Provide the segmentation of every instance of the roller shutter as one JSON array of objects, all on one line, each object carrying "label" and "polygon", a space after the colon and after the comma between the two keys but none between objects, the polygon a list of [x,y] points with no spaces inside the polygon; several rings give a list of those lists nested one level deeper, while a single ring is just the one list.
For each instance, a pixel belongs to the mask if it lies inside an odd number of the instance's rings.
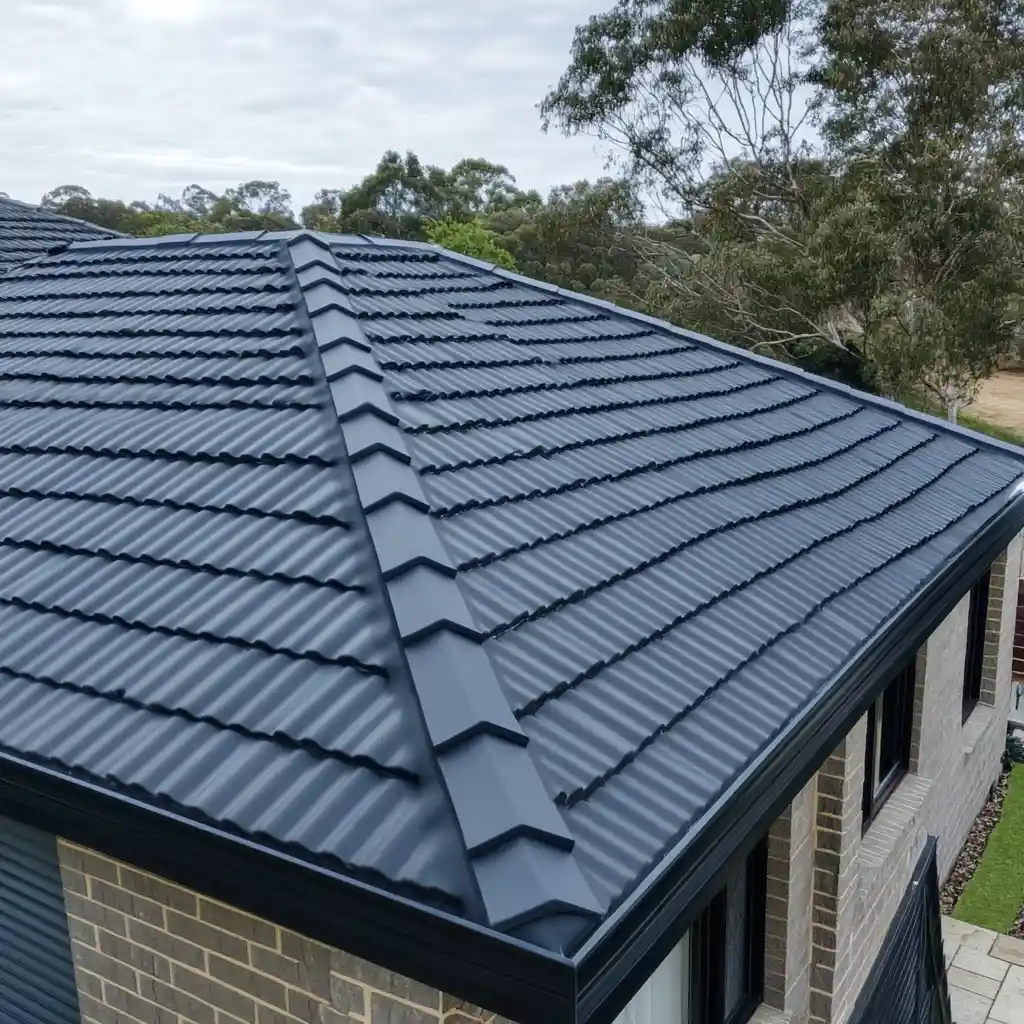
[{"label": "roller shutter", "polygon": [[53,836],[0,817],[0,1024],[78,1024],[80,1018],[66,914],[55,840]]}]

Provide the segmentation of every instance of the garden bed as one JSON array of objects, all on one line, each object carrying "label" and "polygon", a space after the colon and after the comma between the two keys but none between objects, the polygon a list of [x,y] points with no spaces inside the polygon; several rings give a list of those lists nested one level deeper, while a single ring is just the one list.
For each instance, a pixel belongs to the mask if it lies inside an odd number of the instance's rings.
[{"label": "garden bed", "polygon": [[990,797],[974,822],[962,846],[950,875],[940,894],[940,906],[943,914],[952,915],[956,906],[977,868],[990,836],[999,820],[1009,778],[1009,772],[1004,770],[993,787]]},{"label": "garden bed", "polygon": [[942,909],[960,920],[1004,934],[1024,936],[1024,765],[1016,765],[1011,772],[1001,774],[990,798],[972,827],[942,894]]}]

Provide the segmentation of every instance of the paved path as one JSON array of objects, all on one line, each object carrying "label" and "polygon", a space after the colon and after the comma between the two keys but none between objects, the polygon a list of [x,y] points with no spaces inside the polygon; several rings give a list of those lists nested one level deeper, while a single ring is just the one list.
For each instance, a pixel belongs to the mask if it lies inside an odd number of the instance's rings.
[{"label": "paved path", "polygon": [[952,1010],[954,1024],[1024,1024],[1024,941],[1012,938],[947,917],[942,918],[942,928]]}]

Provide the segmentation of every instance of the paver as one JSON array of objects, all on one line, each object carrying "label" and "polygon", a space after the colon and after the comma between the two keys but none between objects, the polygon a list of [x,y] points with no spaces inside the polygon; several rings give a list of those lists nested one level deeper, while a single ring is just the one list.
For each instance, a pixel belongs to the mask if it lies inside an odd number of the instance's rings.
[{"label": "paver", "polygon": [[994,979],[1001,982],[1006,975],[1009,965],[1005,962],[994,958],[980,951],[968,948],[961,947],[954,958],[952,964],[954,966],[986,978]]},{"label": "paver", "polygon": [[990,1011],[990,1020],[999,1024],[1024,1024],[1024,967],[1011,966]]},{"label": "paver", "polygon": [[949,985],[993,1000],[998,994],[1001,982],[997,980],[953,966],[948,970],[948,981]]},{"label": "paver", "polygon": [[953,1021],[957,1024],[987,1024],[989,1011],[992,1005],[992,1000],[965,990],[950,988],[950,998]]}]

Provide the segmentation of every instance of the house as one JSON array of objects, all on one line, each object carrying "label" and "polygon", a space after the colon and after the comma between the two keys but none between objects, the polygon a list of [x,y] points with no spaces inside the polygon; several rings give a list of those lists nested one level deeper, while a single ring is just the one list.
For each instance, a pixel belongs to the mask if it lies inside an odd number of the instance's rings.
[{"label": "house", "polygon": [[0,284],[0,1020],[164,1024],[518,1021],[522,1024],[712,1024],[876,1021],[879,997],[894,1021],[943,1020],[944,982],[934,929],[934,895],[999,770],[1008,711],[1024,498],[1021,450],[673,326],[428,246],[300,231],[76,243],[7,272]]},{"label": "house", "polygon": [[19,263],[42,255],[55,246],[76,242],[123,237],[120,233],[107,230],[77,219],[56,214],[9,198],[0,193],[0,274]]}]

